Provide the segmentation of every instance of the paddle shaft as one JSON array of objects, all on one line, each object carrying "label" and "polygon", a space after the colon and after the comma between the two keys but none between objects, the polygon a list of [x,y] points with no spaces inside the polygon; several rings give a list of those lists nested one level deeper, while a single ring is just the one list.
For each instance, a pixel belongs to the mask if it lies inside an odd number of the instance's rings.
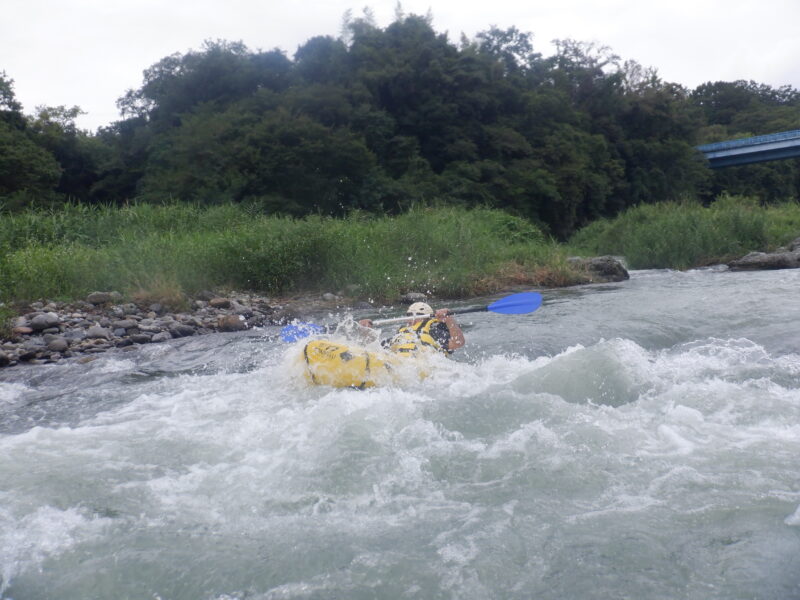
[{"label": "paddle shaft", "polygon": [[[484,307],[458,309],[447,313],[452,315],[486,311],[501,314],[525,314],[535,311],[541,306],[542,298],[540,294],[535,292],[523,292],[502,298]],[[282,341],[293,342],[308,336],[331,331],[331,326],[325,327],[311,323],[291,324],[284,327],[281,332]],[[371,321],[373,325],[381,325],[409,321],[412,317],[406,316]]]}]

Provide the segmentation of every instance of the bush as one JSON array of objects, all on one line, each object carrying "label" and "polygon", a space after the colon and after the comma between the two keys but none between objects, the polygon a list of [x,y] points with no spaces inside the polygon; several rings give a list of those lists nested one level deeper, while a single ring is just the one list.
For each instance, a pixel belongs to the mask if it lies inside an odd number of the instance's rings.
[{"label": "bush", "polygon": [[0,259],[0,275],[6,284],[0,293],[16,300],[80,297],[95,289],[117,289],[131,296],[145,297],[149,293],[164,294],[174,299],[180,291],[192,293],[205,288],[249,289],[274,294],[299,291],[342,290],[355,284],[364,296],[390,299],[405,291],[420,290],[443,296],[459,296],[503,285],[502,273],[527,274],[563,269],[564,254],[526,220],[492,209],[416,208],[396,217],[378,217],[356,212],[343,219],[315,216],[299,219],[271,217],[241,206],[227,205],[210,207],[137,205],[120,208],[75,206],[58,211],[32,211],[9,216],[0,227],[0,247],[7,249]]},{"label": "bush", "polygon": [[597,221],[576,233],[570,240],[570,246],[577,251],[592,254],[606,254],[623,255],[632,268],[675,268],[682,269],[725,261],[752,251],[764,251],[785,243],[800,234],[800,206],[796,203],[773,207],[761,208],[755,199],[746,197],[722,196],[708,208],[691,202],[642,205],[627,210],[614,219]]}]

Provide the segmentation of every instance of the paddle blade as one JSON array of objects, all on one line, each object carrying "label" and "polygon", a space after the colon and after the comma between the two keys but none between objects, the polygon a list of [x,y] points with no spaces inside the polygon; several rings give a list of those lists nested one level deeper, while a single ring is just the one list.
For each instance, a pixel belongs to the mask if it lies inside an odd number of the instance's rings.
[{"label": "paddle blade", "polygon": [[281,339],[286,342],[293,342],[303,338],[325,332],[325,327],[312,323],[299,323],[287,325],[281,329]]},{"label": "paddle blade", "polygon": [[539,308],[542,302],[542,297],[539,293],[533,292],[525,292],[514,294],[501,299],[491,304],[487,308],[488,311],[501,314],[524,314],[532,312]]}]

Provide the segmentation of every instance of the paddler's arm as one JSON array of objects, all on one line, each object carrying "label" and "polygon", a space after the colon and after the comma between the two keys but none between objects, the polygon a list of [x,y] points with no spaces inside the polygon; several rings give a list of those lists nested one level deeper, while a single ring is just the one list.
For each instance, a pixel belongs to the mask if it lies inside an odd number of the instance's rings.
[{"label": "paddler's arm", "polygon": [[455,320],[454,316],[450,314],[449,309],[440,309],[435,312],[435,317],[446,325],[450,336],[450,338],[447,349],[451,351],[461,348],[465,345],[465,338],[462,330]]}]

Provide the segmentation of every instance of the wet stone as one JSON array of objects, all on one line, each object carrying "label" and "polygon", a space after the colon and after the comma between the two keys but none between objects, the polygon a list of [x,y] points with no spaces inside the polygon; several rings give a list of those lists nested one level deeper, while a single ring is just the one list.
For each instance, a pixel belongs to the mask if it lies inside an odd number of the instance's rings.
[{"label": "wet stone", "polygon": [[86,337],[90,339],[110,339],[111,335],[108,329],[105,328],[98,325],[96,325],[89,328],[86,332]]},{"label": "wet stone", "polygon": [[247,329],[247,324],[243,316],[239,315],[226,315],[219,317],[217,324],[219,330],[225,332],[241,331]]},{"label": "wet stone", "polygon": [[30,322],[30,327],[35,330],[39,331],[57,326],[60,322],[60,319],[56,313],[50,312],[39,314],[33,317]]},{"label": "wet stone", "polygon": [[101,292],[97,291],[89,294],[86,298],[86,302],[87,302],[93,305],[99,305],[107,303],[111,301],[112,297],[110,293],[106,292]]},{"label": "wet stone", "polygon": [[230,299],[217,297],[210,300],[209,304],[212,308],[221,309],[225,309],[230,308],[231,304]]},{"label": "wet stone", "polygon": [[67,350],[69,346],[68,342],[65,338],[61,337],[55,337],[47,342],[47,347],[49,351],[61,353]]},{"label": "wet stone", "polygon": [[194,327],[187,325],[181,324],[177,324],[170,327],[169,330],[173,337],[185,337],[194,335],[196,333]]},{"label": "wet stone", "polygon": [[123,319],[125,320],[112,321],[111,326],[115,329],[123,329],[127,330],[137,326],[139,324],[135,320],[131,319]]}]

